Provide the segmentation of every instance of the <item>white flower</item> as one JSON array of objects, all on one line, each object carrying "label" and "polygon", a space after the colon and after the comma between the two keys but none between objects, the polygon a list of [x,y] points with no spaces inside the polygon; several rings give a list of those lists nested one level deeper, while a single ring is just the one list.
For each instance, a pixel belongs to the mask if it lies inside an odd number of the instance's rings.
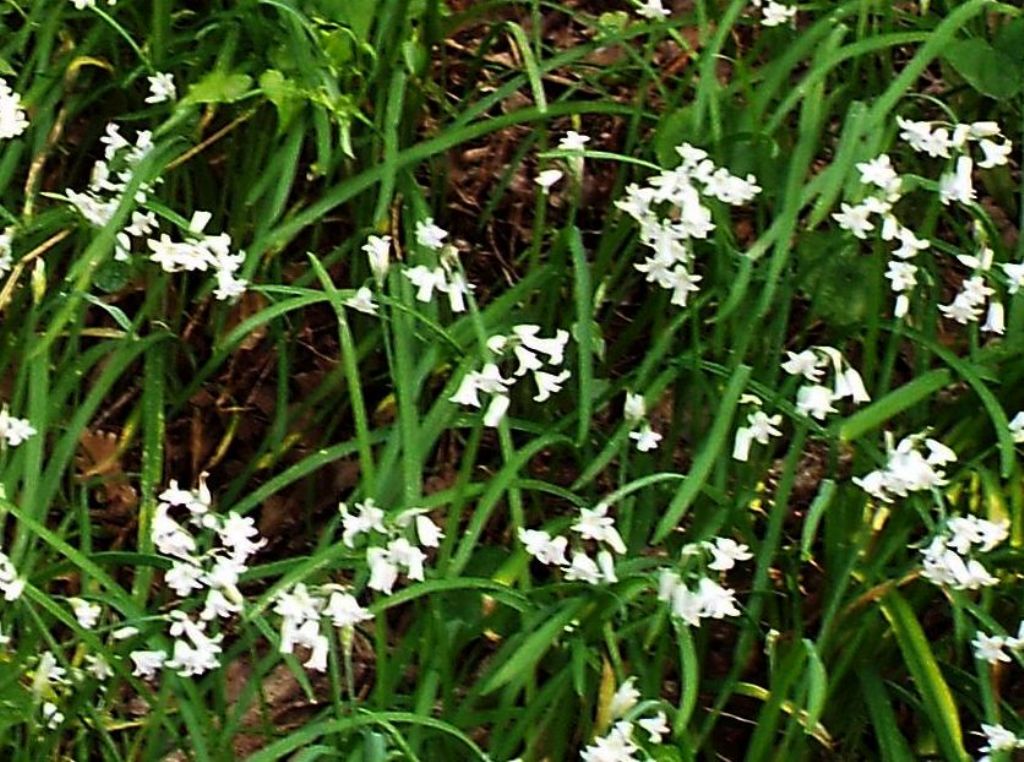
[{"label": "white flower", "polygon": [[439,250],[444,246],[444,242],[448,235],[448,232],[435,224],[433,218],[428,218],[425,220],[416,222],[415,229],[415,237],[418,244],[432,250]]},{"label": "white flower", "polygon": [[636,441],[637,450],[644,452],[650,451],[656,449],[663,436],[653,430],[649,424],[645,422],[639,431],[630,432],[629,437]]},{"label": "white flower", "polygon": [[803,414],[813,417],[819,420],[824,420],[829,413],[838,412],[831,404],[834,400],[833,392],[827,387],[815,384],[816,385],[804,385],[798,389],[796,403],[798,411]]},{"label": "white flower", "polygon": [[92,629],[96,626],[103,608],[97,604],[91,603],[76,597],[71,597],[68,601],[79,624],[85,629]]},{"label": "white flower", "polygon": [[997,301],[992,301],[989,305],[986,320],[980,328],[981,331],[1003,335],[1005,332],[1005,312],[1003,304]]},{"label": "white flower", "polygon": [[583,151],[590,138],[570,129],[560,141],[558,148],[562,150],[571,151]]},{"label": "white flower", "polygon": [[1021,740],[1013,733],[1001,725],[994,725],[982,724],[982,728],[981,732],[976,734],[985,736],[986,744],[981,748],[981,752],[996,753],[1013,750],[1021,747]]},{"label": "white flower", "polygon": [[145,100],[146,103],[155,104],[176,99],[177,94],[172,74],[168,73],[158,72],[156,75],[147,77],[149,84],[150,94]]},{"label": "white flower", "polygon": [[640,719],[637,724],[649,734],[649,741],[653,744],[661,744],[664,735],[671,731],[667,723],[667,718],[664,712],[660,711],[655,717],[651,718]]},{"label": "white flower", "polygon": [[748,426],[737,428],[733,452],[733,458],[742,462],[748,460],[750,444],[754,441],[763,444],[768,444],[770,437],[778,437],[783,433],[777,427],[781,424],[782,416],[778,414],[770,416],[758,409],[752,413],[748,414]]},{"label": "white flower", "polygon": [[859,163],[856,166],[861,176],[861,181],[866,184],[873,185],[885,191],[893,191],[899,187],[899,177],[892,166],[890,157],[886,154],[882,154],[867,162]]},{"label": "white flower", "polygon": [[540,371],[534,372],[533,376],[539,392],[532,399],[537,402],[543,402],[550,398],[552,394],[560,392],[564,383],[570,376],[569,370],[564,370],[557,374]]},{"label": "white flower", "polygon": [[607,543],[616,553],[623,554],[627,551],[621,536],[616,528],[614,519],[607,515],[609,505],[600,502],[594,509],[580,508],[580,519],[570,528],[586,540],[592,540]]},{"label": "white flower", "polygon": [[474,286],[466,282],[463,276],[460,272],[455,271],[450,273],[447,279],[443,285],[439,286],[440,290],[448,295],[449,304],[452,311],[457,313],[466,311],[466,298]]},{"label": "white flower", "polygon": [[632,426],[642,421],[646,415],[646,408],[645,399],[642,394],[634,394],[628,391],[626,391],[623,413],[625,421]]},{"label": "white flower", "polygon": [[663,7],[662,0],[644,0],[636,10],[637,14],[643,18],[652,19],[666,18],[670,15],[670,11]]},{"label": "white flower", "polygon": [[203,588],[202,580],[204,573],[200,567],[188,561],[180,561],[176,560],[165,575],[165,582],[179,597],[187,597],[192,590],[199,590]]},{"label": "white flower", "polygon": [[1001,266],[1008,280],[1008,292],[1015,295],[1024,285],[1024,264],[1020,263],[1002,263]]},{"label": "white flower", "polygon": [[693,274],[682,265],[677,265],[665,274],[664,278],[658,283],[664,288],[672,290],[673,294],[670,300],[672,304],[685,307],[688,301],[688,295],[699,291],[698,283],[702,280],[702,276]]},{"label": "white flower", "polygon": [[510,404],[510,398],[504,394],[496,394],[492,399],[485,412],[483,420],[484,425],[492,428],[496,428],[504,417]]},{"label": "white flower", "polygon": [[345,306],[358,311],[371,315],[376,315],[378,311],[378,306],[373,299],[373,293],[368,287],[364,286],[358,289],[355,294],[344,301]]},{"label": "white flower", "polygon": [[547,356],[549,365],[561,365],[564,360],[564,353],[569,337],[568,331],[562,329],[557,330],[553,338],[543,338],[539,336],[540,326],[531,324],[521,324],[513,327],[513,333],[524,346],[533,351]]},{"label": "white flower", "polygon": [[739,616],[740,612],[736,605],[735,598],[735,591],[725,587],[706,577],[699,580],[697,594],[701,607],[701,616],[715,619],[719,619],[729,616]]},{"label": "white flower", "polygon": [[641,696],[640,692],[635,688],[635,678],[631,677],[621,684],[613,695],[609,703],[608,710],[610,716],[613,720],[622,718],[631,709],[637,704]]},{"label": "white flower", "polygon": [[432,269],[422,265],[418,265],[411,268],[406,268],[402,272],[417,289],[415,297],[418,301],[426,303],[431,301],[434,289],[443,290],[447,284],[443,268],[437,267]]},{"label": "white flower", "polygon": [[1008,164],[1009,156],[1012,151],[1012,144],[1008,139],[1000,144],[987,139],[981,139],[978,144],[984,155],[984,159],[978,162],[978,167],[986,169]]},{"label": "white flower", "polygon": [[361,249],[367,256],[371,270],[378,284],[382,284],[389,268],[390,259],[391,237],[387,235],[380,236],[370,235]]},{"label": "white flower", "polygon": [[704,193],[719,199],[724,203],[732,205],[741,205],[749,202],[755,198],[762,189],[756,183],[756,179],[752,174],[742,179],[723,168],[718,168],[705,181]]},{"label": "white flower", "polygon": [[449,399],[449,401],[466,406],[480,407],[481,403],[478,395],[480,375],[477,371],[469,371],[462,378],[456,391]]},{"label": "white flower", "polygon": [[9,227],[0,232],[0,276],[10,271],[13,265],[12,255],[13,251],[12,243],[13,239],[13,228]]},{"label": "white flower", "polygon": [[900,246],[893,251],[893,256],[903,259],[908,259],[913,258],[916,254],[929,248],[930,242],[925,239],[920,239],[908,228],[900,227],[896,236],[900,242]]},{"label": "white flower", "polygon": [[48,729],[55,729],[64,722],[65,716],[54,703],[47,701],[42,704],[41,710],[43,721]]},{"label": "white flower", "polygon": [[553,538],[548,532],[541,530],[534,530],[519,528],[518,533],[519,540],[523,543],[528,554],[541,563],[547,565],[566,565],[565,553],[567,545],[567,539],[561,536]]},{"label": "white flower", "polygon": [[770,0],[763,10],[763,16],[762,25],[768,27],[774,27],[788,22],[796,18],[797,8],[794,6],[787,6],[774,0]]},{"label": "white flower", "polygon": [[1010,656],[1003,650],[1006,644],[1004,638],[997,636],[989,636],[979,631],[972,643],[975,658],[985,661],[993,665],[999,662],[1009,663],[1011,660]]},{"label": "white flower", "polygon": [[939,186],[939,194],[940,200],[945,206],[954,201],[966,204],[971,203],[975,198],[975,190],[973,186],[972,176],[973,162],[969,156],[961,156],[957,159],[955,172],[951,173],[945,173],[940,177]]},{"label": "white flower", "polygon": [[685,584],[679,584],[673,588],[671,601],[672,605],[672,613],[691,626],[699,626],[703,611],[703,603],[701,597],[693,592]]},{"label": "white flower", "polygon": [[399,567],[405,567],[406,574],[411,580],[422,581],[424,577],[424,563],[426,556],[420,548],[413,545],[404,537],[399,537],[388,543],[387,551],[392,562]]},{"label": "white flower", "polygon": [[354,540],[361,534],[373,531],[386,534],[387,530],[383,523],[384,511],[377,507],[373,498],[368,498],[362,503],[356,503],[355,507],[358,513],[354,514],[349,512],[347,504],[339,503],[339,511],[342,517],[343,531],[343,543],[348,547],[354,547]]},{"label": "white flower", "polygon": [[739,562],[748,560],[753,557],[747,545],[738,543],[730,538],[718,537],[712,542],[706,543],[707,548],[712,554],[713,560],[707,567],[717,571],[726,571],[732,569]]},{"label": "white flower", "polygon": [[323,613],[330,618],[335,626],[340,628],[353,626],[362,622],[371,620],[374,616],[370,611],[360,605],[355,597],[348,593],[336,591],[331,594]]},{"label": "white flower", "polygon": [[204,621],[210,621],[217,618],[229,618],[242,610],[241,602],[229,599],[220,589],[211,589],[207,594],[204,604],[204,607],[200,613],[200,619]]},{"label": "white flower", "polygon": [[535,183],[539,186],[544,194],[548,194],[553,186],[561,180],[564,174],[561,170],[555,169],[549,169],[539,172],[535,179]]},{"label": "white flower", "polygon": [[580,551],[576,551],[573,555],[571,563],[565,567],[565,579],[569,581],[583,581],[589,584],[594,585],[600,584],[602,580],[602,573],[596,562],[584,553]]},{"label": "white flower", "polygon": [[809,381],[815,382],[821,379],[824,372],[821,367],[823,362],[813,350],[808,349],[797,353],[787,351],[788,360],[781,365],[782,369],[790,375],[801,375]]},{"label": "white flower", "polygon": [[21,96],[10,88],[4,79],[0,78],[0,140],[13,138],[22,134],[28,128],[28,121],[24,110],[21,104]]},{"label": "white flower", "polygon": [[424,515],[418,515],[415,519],[416,534],[420,544],[425,547],[439,547],[440,541],[445,536],[443,531],[428,517]]},{"label": "white flower", "polygon": [[110,665],[102,655],[96,654],[88,654],[85,656],[86,666],[86,671],[90,674],[97,680],[101,682],[105,681],[114,676],[115,673]]},{"label": "white flower", "polygon": [[872,212],[871,206],[863,203],[855,205],[851,205],[844,202],[841,206],[841,211],[831,215],[842,229],[850,231],[859,239],[865,239],[870,231],[874,229],[874,225],[870,219]]},{"label": "white flower", "polygon": [[917,280],[916,276],[918,269],[915,265],[905,262],[894,260],[889,260],[885,277],[890,280],[892,290],[896,292],[900,292],[912,290],[917,284]]},{"label": "white flower", "polygon": [[134,665],[133,674],[138,677],[149,678],[154,677],[157,671],[162,668],[166,660],[166,655],[163,651],[147,650],[132,651],[129,656]]},{"label": "white flower", "polygon": [[27,419],[22,419],[10,416],[6,403],[0,409],[0,439],[6,440],[7,445],[13,447],[20,445],[29,438],[37,434],[37,432]]},{"label": "white flower", "polygon": [[221,543],[231,550],[233,556],[243,559],[247,558],[266,544],[266,539],[253,540],[260,535],[252,517],[244,517],[232,510],[217,530]]},{"label": "white flower", "polygon": [[1014,442],[1020,444],[1024,443],[1024,411],[1019,411],[1009,423],[1009,429],[1012,435]]},{"label": "white flower", "polygon": [[639,762],[639,758],[634,756],[641,751],[631,740],[632,724],[622,721],[615,724],[612,729],[606,736],[595,739],[594,743],[583,750],[580,757],[583,762]]},{"label": "white flower", "polygon": [[854,368],[849,367],[844,371],[837,373],[835,380],[835,386],[833,392],[835,400],[850,397],[853,402],[858,404],[870,401],[870,397],[866,390],[861,376]]}]

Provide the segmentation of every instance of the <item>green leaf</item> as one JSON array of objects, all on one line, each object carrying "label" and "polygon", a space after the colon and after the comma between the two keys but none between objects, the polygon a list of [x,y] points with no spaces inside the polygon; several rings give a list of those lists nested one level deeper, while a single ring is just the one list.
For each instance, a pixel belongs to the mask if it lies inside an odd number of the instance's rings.
[{"label": "green leaf", "polygon": [[240,73],[230,73],[218,70],[212,72],[191,86],[187,95],[181,102],[186,105],[191,105],[203,103],[229,103],[237,101],[244,97],[252,85],[252,78],[248,75]]},{"label": "green leaf", "polygon": [[523,638],[518,638],[509,642],[495,658],[495,664],[500,665],[486,679],[481,691],[484,696],[519,678],[527,678],[542,656],[549,650],[564,628],[578,613],[586,600],[582,598],[577,598],[565,606],[557,613],[544,620],[541,626]]},{"label": "green leaf", "polygon": [[953,42],[947,49],[943,56],[944,60],[972,87],[979,92],[992,98],[999,99],[1009,98],[1019,93],[1024,85],[1024,70],[1018,57],[1012,56],[980,39],[974,38]]},{"label": "green leaf", "polygon": [[841,439],[850,442],[881,426],[898,414],[926,399],[952,382],[952,375],[948,369],[937,369],[919,376],[912,381],[892,391],[863,409],[841,421],[838,425],[838,432]]},{"label": "green leaf", "polygon": [[965,761],[969,758],[962,744],[962,732],[956,705],[951,691],[944,679],[928,639],[909,604],[897,592],[890,591],[884,598],[880,607],[892,628],[908,669],[914,680],[944,759],[952,761]]},{"label": "green leaf", "polygon": [[279,70],[271,69],[261,73],[259,80],[259,86],[265,97],[275,106],[278,116],[278,131],[281,132],[290,122],[301,106],[301,93],[292,81],[287,79]]},{"label": "green leaf", "polygon": [[654,538],[655,543],[662,541],[679,523],[709,477],[711,470],[729,435],[735,408],[741,394],[746,387],[751,371],[749,366],[741,365],[734,371],[718,405],[714,423],[702,449],[695,459],[685,481],[668,507],[657,527]]}]

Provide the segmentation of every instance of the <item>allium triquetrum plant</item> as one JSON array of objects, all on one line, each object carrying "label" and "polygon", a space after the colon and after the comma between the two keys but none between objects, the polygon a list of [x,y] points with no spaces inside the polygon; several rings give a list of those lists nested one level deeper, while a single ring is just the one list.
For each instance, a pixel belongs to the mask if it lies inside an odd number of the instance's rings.
[{"label": "allium triquetrum plant", "polygon": [[1024,16],[1016,4],[982,0],[788,2],[733,0],[568,1],[314,0],[25,0],[0,5],[0,750],[3,760],[523,760],[1010,760],[1024,748],[1024,555],[1024,332],[1021,152]]}]

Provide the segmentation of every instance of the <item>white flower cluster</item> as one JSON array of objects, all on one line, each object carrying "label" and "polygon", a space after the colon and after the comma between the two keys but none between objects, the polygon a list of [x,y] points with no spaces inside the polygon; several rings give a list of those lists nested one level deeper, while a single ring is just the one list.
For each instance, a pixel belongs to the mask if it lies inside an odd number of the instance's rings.
[{"label": "white flower cluster", "polygon": [[3,78],[0,78],[0,140],[10,139],[20,135],[28,128],[28,120],[24,109],[21,104],[21,96],[12,89]]},{"label": "white flower cluster", "polygon": [[36,430],[27,419],[18,418],[10,415],[7,404],[3,404],[0,408],[0,440],[6,446],[16,447],[31,437],[37,434]]},{"label": "white flower cluster", "polygon": [[[167,272],[213,270],[217,284],[214,296],[220,300],[232,299],[244,292],[247,282],[237,278],[236,274],[246,258],[244,252],[231,254],[231,237],[225,233],[214,236],[203,233],[212,216],[209,212],[196,211],[190,220],[185,241],[175,242],[165,232],[158,239],[153,236],[160,226],[154,213],[137,211],[132,212],[131,222],[116,234],[115,260],[128,261],[131,257],[134,239],[146,239],[146,245],[151,252],[150,259]],[[83,193],[68,188],[66,195],[69,201],[90,224],[96,227],[104,227],[115,213],[138,165],[153,148],[152,135],[147,131],[139,132],[133,145],[121,134],[118,124],[109,123],[101,140],[105,145],[104,158],[94,163],[89,188]],[[133,197],[138,204],[145,204],[152,188],[144,184]]]},{"label": "white flower cluster", "polygon": [[[871,400],[865,388],[861,376],[845,359],[839,350],[828,346],[815,346],[797,353],[787,352],[787,359],[780,367],[790,375],[801,376],[811,383],[802,386],[797,390],[796,405],[800,413],[823,421],[828,414],[838,412],[832,403],[848,397],[857,405]],[[821,381],[830,365],[833,373],[832,386],[823,385]]]},{"label": "white flower cluster", "polygon": [[922,576],[937,585],[949,587],[955,590],[972,590],[997,584],[997,578],[990,574],[981,562],[970,555],[974,552],[987,553],[1006,540],[1009,534],[1009,521],[993,522],[970,515],[965,517],[956,517],[949,519],[943,532],[937,535],[928,546],[921,551],[923,555],[923,569]]},{"label": "white flower cluster", "polygon": [[425,509],[413,508],[404,511],[392,519],[370,497],[363,502],[355,504],[355,512],[350,512],[346,503],[339,504],[343,528],[342,542],[348,547],[355,547],[355,540],[362,534],[373,535],[383,535],[387,541],[386,545],[371,544],[365,549],[370,576],[367,586],[386,595],[391,594],[400,573],[404,573],[410,580],[423,581],[426,555],[422,548],[437,548],[445,534],[426,514]]},{"label": "white flower cluster", "polygon": [[[152,135],[151,131],[139,131],[133,144],[121,134],[119,124],[108,123],[101,141],[104,145],[104,158],[94,163],[88,189],[82,193],[69,188],[64,192],[69,201],[90,224],[96,227],[103,227],[111,220],[133,176],[134,170],[153,149]],[[120,260],[126,260],[131,247],[131,237],[143,237],[156,227],[155,216],[136,213],[139,217],[133,217],[132,224],[118,235],[115,256]],[[152,188],[144,185],[137,190],[134,200],[144,205]]]},{"label": "white flower cluster", "polygon": [[635,719],[627,717],[640,700],[640,694],[634,685],[634,678],[628,678],[616,691],[612,697],[608,707],[609,718],[614,724],[605,735],[594,739],[594,743],[581,750],[581,762],[639,762],[647,757],[638,757],[643,751],[633,738],[636,724],[648,734],[648,742],[653,745],[662,744],[663,737],[670,732],[665,713],[661,710],[653,717]]},{"label": "white flower cluster", "polygon": [[[94,8],[97,4],[97,0],[71,0],[74,7],[79,10],[83,10],[89,8]],[[108,6],[116,6],[117,0],[106,0]]]},{"label": "white flower cluster", "polygon": [[596,542],[599,548],[595,560],[582,548],[574,548],[571,562],[566,556],[569,540],[567,536],[554,536],[547,531],[519,528],[518,536],[528,554],[542,564],[556,566],[562,570],[567,581],[582,581],[592,585],[616,583],[618,579],[615,572],[613,552],[620,555],[626,553],[626,547],[616,527],[614,518],[608,515],[609,507],[606,503],[599,503],[594,509],[581,508],[579,519],[570,528],[581,540]]},{"label": "white flower cluster", "polygon": [[762,0],[751,0],[752,5],[761,10],[762,14],[762,19],[761,24],[766,27],[771,27],[778,26],[795,21],[797,10],[796,6],[789,5],[772,0],[765,2]]},{"label": "white flower cluster", "polygon": [[972,643],[975,657],[994,665],[1000,662],[1007,663],[1011,661],[1010,655],[1006,653],[1005,648],[1019,655],[1024,651],[1024,619],[1018,626],[1017,636],[990,636],[979,631]]},{"label": "white flower cluster", "polygon": [[[873,216],[880,217],[879,237],[895,246],[885,274],[896,297],[894,316],[902,319],[909,311],[910,295],[918,284],[919,268],[911,262],[916,255],[932,246],[928,240],[920,238],[897,219],[892,209],[903,196],[903,180],[893,166],[890,156],[882,154],[869,161],[857,164],[862,184],[869,194],[856,204],[841,203],[841,211],[832,215],[840,226],[862,240],[877,228]],[[940,176],[938,186],[940,201],[946,205],[954,201],[965,204],[973,202],[976,197],[972,175],[975,164],[970,154],[970,144],[975,142],[984,156],[976,167],[986,169],[1007,163],[1012,144],[1007,140],[997,143],[991,138],[1002,137],[1001,129],[994,121],[944,126],[929,122],[916,122],[899,118],[900,136],[913,150],[933,157],[956,158],[955,169]],[[992,252],[981,241],[978,255],[962,255],[957,258],[973,270],[972,276],[965,281],[961,291],[951,304],[939,306],[945,316],[962,324],[979,321],[986,299],[995,292],[984,283],[992,266]],[[1003,334],[1003,304],[994,299],[990,304],[983,330]],[[1014,279],[1013,265],[1003,265],[1014,293],[1024,278],[1024,266],[1020,266],[1019,278]]]},{"label": "white flower cluster", "polygon": [[[59,665],[57,658],[53,652],[47,650],[41,653],[35,663],[35,668],[32,673],[31,692],[35,702],[39,704],[42,723],[49,729],[55,729],[66,721],[66,716],[60,709],[60,703],[70,702],[73,698],[75,687],[90,677],[98,681],[101,690],[105,688],[104,683],[115,674],[103,656],[98,654],[84,654],[84,668],[72,662],[67,669]],[[0,639],[5,646],[9,641],[9,637]]]},{"label": "white flower cluster", "polygon": [[450,401],[466,406],[480,408],[481,404],[480,393],[492,395],[483,418],[485,426],[497,427],[510,406],[510,388],[528,373],[532,373],[537,390],[532,400],[543,403],[560,390],[570,375],[570,370],[550,371],[562,366],[569,333],[563,329],[558,329],[552,338],[544,338],[539,335],[540,325],[522,324],[513,327],[511,335],[493,335],[487,342],[487,349],[498,356],[511,354],[518,363],[511,377],[503,376],[497,362],[486,362],[481,371],[469,371],[463,376],[455,393],[450,397]]},{"label": "white flower cluster", "polygon": [[642,394],[635,394],[627,391],[624,404],[624,418],[630,429],[629,437],[636,442],[637,451],[645,452],[656,449],[662,438],[661,434],[653,430],[647,418],[645,398]]},{"label": "white flower cluster", "polygon": [[675,149],[683,160],[680,165],[649,178],[646,185],[630,184],[625,191],[625,197],[614,204],[640,225],[640,241],[653,252],[636,269],[645,274],[646,280],[672,292],[671,303],[686,306],[690,293],[699,291],[698,283],[702,278],[694,272],[693,240],[706,239],[714,228],[711,211],[704,198],[711,197],[730,205],[742,205],[752,200],[761,190],[752,175],[741,178],[714,164],[705,151],[685,143]]},{"label": "white flower cluster", "polygon": [[[658,584],[658,599],[670,603],[672,614],[688,625],[697,627],[704,618],[719,619],[741,615],[735,600],[735,590],[724,586],[708,576],[700,575],[696,590],[692,590],[677,571],[665,568],[660,572]],[[712,540],[685,546],[682,552],[683,558],[699,556],[709,553],[712,559],[705,568],[723,573],[735,567],[736,563],[746,561],[753,557],[748,547],[729,538],[717,537]]]},{"label": "white flower cluster", "polygon": [[337,585],[326,585],[315,593],[311,593],[304,583],[297,583],[291,591],[279,593],[274,609],[282,618],[279,652],[283,654],[292,654],[297,646],[308,649],[311,655],[303,665],[311,670],[326,671],[330,640],[322,632],[325,620],[342,630],[343,641],[345,631],[362,622],[370,620],[373,616],[368,610],[361,606],[353,595]]},{"label": "white flower cluster", "polygon": [[754,441],[763,445],[768,444],[771,438],[781,436],[782,432],[779,428],[783,417],[779,414],[769,416],[761,408],[763,401],[755,395],[746,394],[741,396],[740,403],[750,405],[756,409],[747,414],[747,425],[738,427],[735,436],[732,457],[736,460],[742,462],[748,461],[751,446]]},{"label": "white flower cluster", "polygon": [[905,497],[912,492],[925,491],[947,484],[943,467],[957,460],[957,455],[952,449],[922,432],[905,437],[894,447],[892,434],[886,431],[885,438],[887,456],[886,465],[861,477],[854,477],[853,482],[874,498],[891,503],[894,497]]},{"label": "white flower cluster", "polygon": [[245,260],[245,252],[231,253],[232,240],[229,234],[210,235],[203,233],[213,215],[205,211],[196,211],[190,220],[184,241],[174,241],[165,233],[157,240],[152,238],[146,243],[152,252],[149,260],[158,263],[165,272],[198,271],[213,270],[217,285],[213,295],[219,300],[230,300],[242,294],[246,290],[247,282],[235,276]]},{"label": "white flower cluster", "polygon": [[[449,233],[435,224],[432,218],[428,218],[424,221],[417,221],[415,228],[415,237],[418,245],[437,255],[438,265],[431,267],[420,265],[407,268],[402,272],[417,289],[415,297],[419,301],[426,303],[431,302],[435,290],[447,294],[451,310],[456,313],[466,311],[466,297],[474,287],[466,281],[459,267],[457,248],[453,245],[444,243]],[[374,242],[373,246],[378,247],[382,244]]]},{"label": "white flower cluster", "polygon": [[[137,675],[152,677],[160,667],[167,667],[186,677],[200,675],[219,666],[221,634],[209,635],[206,630],[210,623],[231,617],[241,611],[244,599],[238,588],[239,577],[248,567],[249,558],[267,542],[260,538],[252,518],[230,512],[226,517],[210,512],[212,499],[203,474],[198,489],[185,491],[173,479],[159,498],[151,530],[151,537],[158,552],[173,559],[172,565],[165,575],[165,583],[185,600],[195,592],[206,591],[203,606],[195,621],[182,609],[171,611],[169,633],[174,640],[171,655],[158,651],[136,651],[131,654]],[[199,538],[170,514],[184,509],[187,525],[204,533]]]},{"label": "white flower cluster", "polygon": [[975,733],[984,737],[986,742],[980,749],[984,754],[977,762],[992,762],[992,755],[1024,748],[1024,737],[1019,737],[1011,731],[1001,725],[981,724],[982,731]]}]

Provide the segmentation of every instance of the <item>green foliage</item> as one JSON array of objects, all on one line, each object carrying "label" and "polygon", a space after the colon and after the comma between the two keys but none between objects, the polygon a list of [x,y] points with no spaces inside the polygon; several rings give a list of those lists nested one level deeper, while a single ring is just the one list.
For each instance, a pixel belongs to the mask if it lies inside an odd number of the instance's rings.
[{"label": "green foliage", "polygon": [[[1024,569],[1024,488],[1011,419],[1024,405],[1024,306],[1002,269],[993,268],[1008,315],[999,339],[939,315],[968,276],[956,257],[990,245],[997,265],[1022,261],[1019,161],[1024,17],[1013,5],[980,0],[907,4],[853,0],[801,5],[796,24],[765,27],[745,0],[683,2],[666,20],[639,18],[635,4],[338,0],[129,0],[79,9],[69,1],[20,0],[0,6],[0,73],[26,106],[27,132],[0,142],[0,234],[10,225],[13,259],[0,284],[0,402],[38,431],[19,446],[0,446],[2,547],[27,583],[21,598],[0,604],[0,755],[3,759],[190,760],[571,760],[609,728],[611,693],[631,676],[642,698],[633,718],[665,712],[670,730],[656,747],[637,726],[634,738],[655,761],[967,758],[979,750],[978,727],[1001,723],[1021,735],[1013,703],[1022,657],[993,668],[972,656],[976,633],[1014,635],[1024,612],[1015,588]],[[207,471],[218,512],[252,516],[268,540],[240,579],[245,609],[223,626],[222,667],[197,677],[134,675],[129,651],[170,648],[166,615],[179,604],[151,533],[161,493],[172,478],[188,489]],[[683,141],[762,190],[738,209],[710,201],[714,229],[694,244],[699,287],[682,306],[633,268],[647,256],[632,221],[614,205],[628,185],[680,164]],[[463,378],[496,357],[490,340],[526,323],[569,334],[564,387],[541,405],[520,385],[498,427],[452,401]],[[905,322],[894,318],[886,266],[892,242],[857,240],[831,216],[866,193],[856,166],[888,151],[907,183],[898,216],[936,244],[916,259],[920,284]],[[344,544],[337,504],[373,499],[390,519],[419,508],[445,531],[421,581],[404,579],[391,596],[372,591],[365,549]],[[935,180],[953,161],[908,151],[895,118],[999,123],[1016,148],[1009,165],[976,175],[977,204],[942,204]],[[349,587],[375,618],[332,635],[326,671],[316,674],[281,649],[278,596],[299,584]],[[211,212],[205,234],[228,233],[247,293],[219,300],[212,270],[164,272],[141,236],[126,259],[118,235],[143,210],[180,241],[196,211]],[[978,592],[940,588],[921,579],[921,551],[953,515],[1009,521],[1009,539],[989,556],[1002,584]],[[742,615],[689,627],[657,594],[661,569],[690,573],[714,536],[749,545],[753,558],[722,577],[736,588]],[[627,551],[614,557],[616,582],[591,586],[530,558],[519,530],[568,535],[581,510],[607,504]],[[797,411],[798,380],[779,371],[789,352],[834,345],[861,374],[873,400],[821,422]],[[887,462],[885,437],[924,432],[957,451],[945,483],[886,505],[851,482]],[[67,201],[87,186],[111,121],[129,138],[151,130],[153,143],[105,225],[90,225]],[[475,286],[461,312],[439,294],[424,303],[407,273],[412,267],[449,268]],[[738,427],[748,426],[753,393],[784,433],[753,445],[748,462],[731,457]],[[642,453],[622,412],[625,392],[642,394],[661,445]],[[430,217],[448,231],[459,261],[416,242],[416,224]],[[391,235],[391,271],[378,277],[361,249],[370,235]],[[44,651],[81,680],[43,685],[35,679]],[[178,99],[147,104],[150,76],[173,73]],[[76,596],[103,606],[99,625],[84,628],[69,605]],[[590,136],[584,155],[557,146],[568,129]],[[105,687],[83,670],[90,655],[111,664]],[[533,180],[552,167],[565,174],[546,194]],[[47,729],[42,707],[53,699],[66,719]],[[377,314],[351,307],[365,287]],[[122,641],[112,633],[127,623],[139,631]]]}]

